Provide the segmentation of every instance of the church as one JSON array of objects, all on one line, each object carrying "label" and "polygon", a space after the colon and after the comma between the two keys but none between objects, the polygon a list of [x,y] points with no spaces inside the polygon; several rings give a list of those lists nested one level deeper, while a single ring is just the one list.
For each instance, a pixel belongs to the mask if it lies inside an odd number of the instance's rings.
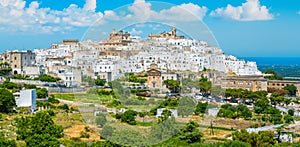
[{"label": "church", "polygon": [[171,32],[165,32],[158,34],[152,34],[152,33],[148,36],[150,40],[151,39],[161,38],[172,39],[184,39],[184,36],[177,36],[176,32],[176,28],[174,27],[172,27]]}]

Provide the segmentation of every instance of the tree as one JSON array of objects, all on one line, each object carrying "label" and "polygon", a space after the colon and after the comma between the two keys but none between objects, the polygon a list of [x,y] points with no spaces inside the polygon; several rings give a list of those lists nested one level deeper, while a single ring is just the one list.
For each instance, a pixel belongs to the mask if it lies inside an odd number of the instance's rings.
[{"label": "tree", "polygon": [[0,112],[8,113],[9,112],[16,106],[16,102],[13,94],[9,91],[5,89],[0,89]]},{"label": "tree", "polygon": [[[16,125],[17,129],[16,133],[18,134],[17,139],[20,140],[28,140],[33,141],[33,139],[44,139],[44,137],[47,138],[50,136],[52,136],[54,138],[59,138],[63,137],[63,129],[62,127],[55,124],[54,123],[51,117],[47,111],[43,111],[36,113],[33,117],[30,116],[18,118],[16,120]],[[41,135],[46,135],[44,136],[33,136],[38,134]]]},{"label": "tree", "polygon": [[25,84],[22,86],[26,89],[36,89],[36,85],[29,84]]},{"label": "tree", "polygon": [[95,82],[96,85],[99,86],[104,86],[106,82],[106,80],[104,79],[96,79]]},{"label": "tree", "polygon": [[101,113],[98,115],[97,114],[96,121],[97,126],[102,127],[106,124],[107,120],[105,114]]},{"label": "tree", "polygon": [[241,104],[237,106],[236,107],[237,111],[239,115],[240,118],[240,116],[243,117],[245,119],[251,119],[252,115],[252,113],[246,105],[241,105]]},{"label": "tree", "polygon": [[164,80],[163,82],[167,87],[167,88],[175,93],[178,93],[179,91],[180,85],[179,81],[175,80],[171,80],[167,79],[169,80]]},{"label": "tree", "polygon": [[288,91],[289,92],[289,96],[295,96],[297,92],[297,87],[294,85],[293,84],[291,85],[287,84],[289,85],[286,85],[283,89]]},{"label": "tree", "polygon": [[57,82],[61,80],[59,77],[53,77],[49,75],[45,74],[41,74],[43,75],[40,75],[39,80],[45,82]]},{"label": "tree", "polygon": [[208,103],[207,102],[205,103],[198,103],[196,106],[194,113],[197,115],[199,115],[201,113],[205,113],[206,109],[207,109]]},{"label": "tree", "polygon": [[37,88],[36,90],[36,94],[38,98],[47,98],[48,94],[48,90],[45,88]]},{"label": "tree", "polygon": [[271,70],[267,70],[263,73],[267,74],[271,74],[273,75],[269,76],[264,77],[270,80],[282,80],[284,79],[275,72],[276,71]]},{"label": "tree", "polygon": [[104,125],[104,126],[100,132],[101,136],[101,138],[103,138],[107,139],[109,137],[113,135],[114,129],[114,128],[108,125]]},{"label": "tree", "polygon": [[178,106],[178,114],[182,116],[182,117],[192,115],[195,108],[195,103],[192,98],[188,97],[182,97],[180,100],[180,102]]},{"label": "tree", "polygon": [[121,120],[123,122],[125,122],[131,125],[136,125],[135,117],[138,113],[136,111],[132,110],[130,110],[126,111],[123,115],[122,113]]},{"label": "tree", "polygon": [[202,92],[206,94],[208,94],[212,87],[212,82],[211,81],[207,81],[209,80],[205,77],[203,77],[199,80],[199,84],[200,92]]},{"label": "tree", "polygon": [[4,133],[0,132],[0,146],[3,147],[1,146],[6,147],[17,147],[16,141],[14,140],[9,140],[5,138]]},{"label": "tree", "polygon": [[12,69],[7,62],[1,62],[0,65],[0,76],[7,76],[11,73]]},{"label": "tree", "polygon": [[187,141],[187,143],[191,144],[192,143],[199,142],[201,141],[201,137],[203,137],[203,134],[198,131],[200,130],[196,129],[200,126],[199,125],[198,123],[194,121],[190,121],[190,122],[186,124],[186,126],[181,130],[182,131],[178,133],[179,138],[182,140]]},{"label": "tree", "polygon": [[252,113],[248,108],[247,106],[240,104],[236,106],[232,106],[231,104],[224,104],[226,105],[222,105],[220,110],[218,114],[219,117],[224,117],[236,119],[234,118],[241,118],[241,117],[245,119],[251,119],[252,115]]},{"label": "tree", "polygon": [[29,136],[29,137],[25,139],[26,144],[28,147],[32,146],[31,147],[35,146],[38,147],[58,147],[60,146],[60,142],[59,141],[56,137],[49,134],[33,134],[33,136]]},{"label": "tree", "polygon": [[289,109],[288,111],[288,115],[293,116],[294,116],[294,110],[293,109]]},{"label": "tree", "polygon": [[164,109],[162,113],[161,116],[162,114],[161,118],[162,120],[160,121],[165,121],[166,120],[171,116],[172,112],[170,110],[166,109],[165,110]]},{"label": "tree", "polygon": [[253,133],[249,133],[244,129],[240,130],[242,131],[237,131],[232,134],[233,141],[234,140],[250,143],[252,147],[265,147],[274,145],[276,142],[276,140],[274,140],[274,136],[275,136],[273,132],[263,131],[262,131],[258,133],[251,132]]},{"label": "tree", "polygon": [[58,104],[59,102],[59,100],[55,98],[56,97],[52,94],[51,94],[48,99],[47,102],[51,103],[52,104]]},{"label": "tree", "polygon": [[252,146],[248,143],[240,141],[235,140],[233,141],[219,142],[213,144],[209,147],[250,147]]},{"label": "tree", "polygon": [[5,81],[1,84],[0,83],[0,88],[13,89],[18,89],[19,88],[17,84],[9,81],[7,80]]},{"label": "tree", "polygon": [[284,99],[283,96],[279,96],[277,93],[273,93],[270,97],[270,100],[271,104],[275,106],[275,108],[277,104],[278,105],[282,103],[283,101],[284,103]]},{"label": "tree", "polygon": [[294,121],[293,117],[290,115],[285,115],[284,117],[285,123],[290,123]]},{"label": "tree", "polygon": [[288,106],[292,101],[292,99],[290,98],[284,98],[284,100],[283,101],[286,106]]}]

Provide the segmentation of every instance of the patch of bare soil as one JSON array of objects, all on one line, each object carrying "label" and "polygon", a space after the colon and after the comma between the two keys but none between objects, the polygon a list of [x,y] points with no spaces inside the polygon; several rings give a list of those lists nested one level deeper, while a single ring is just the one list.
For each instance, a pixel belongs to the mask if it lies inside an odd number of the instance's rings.
[{"label": "patch of bare soil", "polygon": [[91,136],[88,138],[81,138],[82,141],[98,141],[100,140],[100,136],[95,129],[97,129],[90,126],[89,125],[90,130],[89,128],[90,131],[86,132],[85,127],[87,126],[85,125],[73,125],[72,127],[65,129],[64,128],[64,133],[67,138],[80,138],[81,132],[85,132],[87,133]]}]

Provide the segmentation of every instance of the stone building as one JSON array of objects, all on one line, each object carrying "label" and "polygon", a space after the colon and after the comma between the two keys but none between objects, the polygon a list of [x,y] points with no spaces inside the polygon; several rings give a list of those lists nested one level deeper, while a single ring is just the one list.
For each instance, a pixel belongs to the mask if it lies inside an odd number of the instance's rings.
[{"label": "stone building", "polygon": [[[286,86],[288,85],[292,85],[296,86],[297,89],[296,96],[299,96],[300,88],[300,81],[279,80],[269,80],[265,79],[263,75],[250,75],[246,76],[228,76],[215,78],[222,81],[217,83],[220,83],[222,88],[230,88],[234,89],[235,88],[239,88],[248,90],[253,91],[258,91],[263,90],[268,91],[268,89],[282,89]],[[215,83],[213,83],[217,85],[219,84]]]},{"label": "stone building", "polygon": [[282,80],[268,80],[268,89],[272,88],[277,89],[282,89],[286,86],[288,85],[292,85],[296,86],[297,90],[296,95],[299,96],[300,88],[300,81],[296,81]]},{"label": "stone building", "polygon": [[171,28],[173,29],[169,32],[165,32],[158,34],[152,34],[152,33],[148,36],[150,40],[151,39],[161,38],[172,39],[184,39],[184,36],[177,36],[176,32],[176,28],[174,27]]},{"label": "stone building", "polygon": [[127,32],[123,33],[123,30],[121,30],[120,29],[119,34],[114,28],[112,32],[111,32],[109,37],[104,41],[104,45],[108,47],[111,46],[125,46],[129,44],[130,42],[131,44],[130,34]]},{"label": "stone building", "polygon": [[259,91],[263,90],[267,91],[267,79],[266,79],[261,75],[251,75],[247,76],[230,76],[222,77],[221,80],[222,80],[221,85],[222,88],[239,88],[248,90],[253,91]]},{"label": "stone building", "polygon": [[24,67],[29,66],[33,66],[35,63],[35,54],[30,50],[26,50],[28,51],[8,51],[2,54],[2,61],[5,62],[9,63],[9,64],[12,69],[12,73],[15,74],[23,74],[24,68]]},{"label": "stone building", "polygon": [[151,64],[150,66],[150,70],[147,71],[148,78],[147,82],[147,86],[150,88],[161,88],[162,86],[161,73],[158,68],[157,64]]},{"label": "stone building", "polygon": [[150,70],[147,71],[148,78],[147,82],[147,86],[150,88],[162,89],[166,89],[166,85],[163,84],[164,80],[175,80],[180,81],[180,75],[177,73],[161,72],[157,64],[151,64],[150,66]]}]

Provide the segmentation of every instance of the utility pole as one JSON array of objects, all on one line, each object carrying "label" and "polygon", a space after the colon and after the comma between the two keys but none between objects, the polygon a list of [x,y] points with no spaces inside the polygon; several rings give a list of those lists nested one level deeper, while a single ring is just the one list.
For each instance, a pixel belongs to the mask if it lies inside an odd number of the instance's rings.
[{"label": "utility pole", "polygon": [[211,130],[211,134],[214,135],[213,126],[213,122],[214,121],[210,120]]}]

